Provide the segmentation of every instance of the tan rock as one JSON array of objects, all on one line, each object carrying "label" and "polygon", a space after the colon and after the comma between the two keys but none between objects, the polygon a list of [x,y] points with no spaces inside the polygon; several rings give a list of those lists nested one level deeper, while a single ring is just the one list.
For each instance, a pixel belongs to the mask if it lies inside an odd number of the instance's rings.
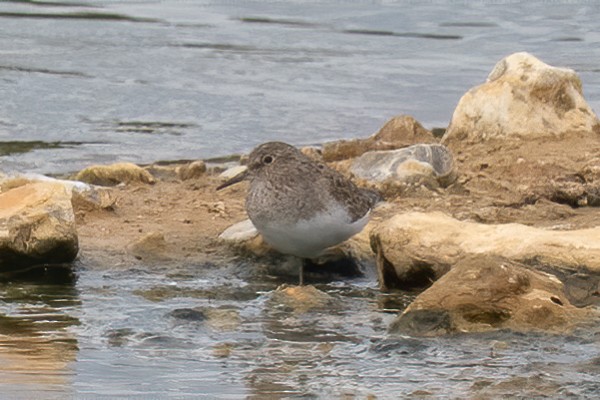
[{"label": "tan rock", "polygon": [[0,178],[0,193],[29,184],[37,183],[39,182],[63,186],[67,192],[71,193],[72,199],[72,204],[76,211],[111,210],[116,202],[116,198],[113,194],[112,190],[108,188],[94,186],[83,182],[68,180],[57,179],[42,175],[36,174],[16,174]]},{"label": "tan rock", "polygon": [[364,139],[342,140],[323,144],[322,154],[323,160],[327,162],[336,161],[357,157],[368,151],[379,150],[389,150],[396,149],[419,143],[429,143],[436,142],[433,134],[412,117],[405,115],[401,115],[393,118],[389,121],[376,133],[368,138]]},{"label": "tan rock", "polygon": [[161,232],[154,231],[144,235],[132,242],[129,246],[129,250],[132,255],[138,259],[150,262],[168,260],[167,243],[164,236]]},{"label": "tan rock", "polygon": [[76,180],[96,185],[107,186],[114,186],[123,183],[127,184],[138,183],[152,184],[155,183],[154,177],[146,170],[132,163],[117,163],[109,165],[97,165],[88,167],[78,173],[75,177]]},{"label": "tan rock", "polygon": [[449,127],[443,139],[443,143],[450,143],[456,141],[479,142],[495,138],[527,138],[559,136],[566,133],[600,134],[600,122],[583,97],[581,80],[573,70],[549,66],[528,53],[521,52],[513,54],[503,59],[496,65],[485,83],[469,90],[460,100],[455,110]]},{"label": "tan rock", "polygon": [[0,268],[4,269],[13,267],[47,263],[67,263],[73,261],[78,252],[78,240],[71,201],[71,192],[63,185],[51,182],[37,182],[23,185],[6,191],[0,194]]},{"label": "tan rock", "polygon": [[292,309],[296,313],[305,313],[314,309],[323,309],[331,307],[335,304],[334,298],[328,294],[319,290],[312,285],[296,286],[286,286],[284,285],[276,289],[271,295],[270,302],[279,305],[283,305]]},{"label": "tan rock", "polygon": [[600,227],[570,231],[542,229],[515,223],[508,224],[490,225],[458,220],[439,212],[424,213],[411,212],[397,215],[379,225],[371,233],[371,245],[376,254],[378,273],[381,287],[385,289],[398,288],[425,287],[442,276],[461,260],[471,256],[484,254],[504,257],[510,260],[539,266],[566,274],[588,274],[596,277],[600,276]]},{"label": "tan rock", "polygon": [[207,169],[206,165],[203,160],[199,160],[177,167],[176,170],[177,176],[182,180],[196,179],[202,176],[206,173]]},{"label": "tan rock", "polygon": [[553,275],[530,270],[513,262],[498,257],[476,256],[462,260],[449,272],[418,296],[390,326],[390,332],[420,336],[433,336],[461,332],[482,332],[500,329],[509,329],[522,332],[535,331],[562,333],[570,331],[577,325],[599,316],[598,312],[587,308],[577,308],[570,303],[564,292],[562,283]]}]

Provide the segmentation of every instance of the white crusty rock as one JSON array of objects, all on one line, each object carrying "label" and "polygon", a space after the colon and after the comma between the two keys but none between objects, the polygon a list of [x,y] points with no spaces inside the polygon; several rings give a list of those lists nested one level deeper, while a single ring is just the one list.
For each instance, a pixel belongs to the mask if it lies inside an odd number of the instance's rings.
[{"label": "white crusty rock", "polygon": [[437,181],[442,186],[447,186],[456,179],[456,170],[451,152],[445,146],[437,144],[419,144],[396,150],[371,151],[364,153],[353,161],[350,170],[356,177],[378,183],[387,181],[408,182],[420,177],[431,178]]},{"label": "white crusty rock", "polygon": [[498,62],[488,77],[486,82],[469,90],[460,100],[454,112],[451,122],[443,139],[444,144],[455,141],[479,142],[490,139],[499,139],[515,137],[524,138],[559,136],[568,133],[600,133],[600,123],[594,112],[583,97],[581,81],[574,70],[549,66],[530,54],[523,52],[511,55]]},{"label": "white crusty rock", "polygon": [[52,182],[34,182],[4,191],[0,195],[0,269],[4,270],[15,267],[49,263],[61,263],[73,261],[78,252],[78,238],[75,227],[74,215],[71,200],[71,192],[64,185]]}]

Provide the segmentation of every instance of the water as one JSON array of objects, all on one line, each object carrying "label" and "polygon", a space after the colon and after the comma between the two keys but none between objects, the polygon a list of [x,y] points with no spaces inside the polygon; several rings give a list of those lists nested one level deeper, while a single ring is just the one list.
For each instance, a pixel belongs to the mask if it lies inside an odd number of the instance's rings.
[{"label": "water", "polygon": [[73,172],[90,164],[123,161],[146,163],[161,160],[206,158],[247,151],[260,142],[278,139],[301,145],[342,138],[363,137],[376,131],[388,118],[401,113],[412,115],[428,127],[445,127],[460,96],[471,87],[484,81],[496,62],[512,52],[527,50],[550,64],[574,68],[582,78],[586,95],[594,110],[600,110],[600,49],[595,2],[547,2],[541,10],[538,4],[523,2],[466,2],[356,1],[345,3],[338,1],[106,1],[27,2],[7,1],[0,3],[0,141],[39,141],[52,143],[51,149],[24,150],[6,155],[0,150],[0,170],[45,173]]},{"label": "water", "polygon": [[[474,2],[316,1],[65,1],[46,3],[3,1],[0,8],[0,171],[64,173],[92,164],[126,160],[142,163],[172,159],[197,159],[246,151],[262,141],[277,139],[300,145],[371,134],[394,114],[409,113],[429,127],[446,126],[458,99],[469,88],[483,81],[497,60],[516,51],[529,51],[550,64],[571,67],[581,75],[587,99],[596,111],[600,110],[600,34],[597,30],[597,5],[592,2],[546,2],[542,5],[523,2]],[[327,283],[318,287],[335,298],[334,307],[297,313],[269,300],[280,281],[269,277],[249,282],[232,266],[230,271],[192,264],[171,268],[123,269],[78,263],[75,276],[0,283],[0,398],[198,398],[337,398],[348,396],[464,398],[517,397],[594,398],[600,390],[600,333],[586,330],[567,337],[502,333],[433,339],[389,338],[386,326],[414,295],[380,293],[371,279]]]},{"label": "water", "polygon": [[385,330],[398,310],[404,308],[414,295],[380,293],[369,280],[359,279],[318,285],[334,298],[328,307],[298,312],[273,299],[272,293],[279,281],[268,277],[248,281],[238,278],[240,265],[225,270],[200,265],[139,269],[89,268],[79,264],[77,279],[45,284],[19,281],[0,285],[2,316],[0,320],[0,396],[4,398],[178,398],[330,398],[357,397],[397,398],[430,394],[435,398],[492,398],[508,395],[519,398],[595,398],[600,388],[600,331],[585,331],[572,336],[520,335],[506,332],[431,339],[389,337]]}]

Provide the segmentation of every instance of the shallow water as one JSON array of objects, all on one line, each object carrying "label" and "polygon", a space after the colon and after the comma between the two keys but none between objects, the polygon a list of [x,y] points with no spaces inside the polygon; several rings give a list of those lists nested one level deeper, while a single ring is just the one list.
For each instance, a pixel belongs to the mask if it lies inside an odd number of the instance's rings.
[{"label": "shallow water", "polygon": [[[42,173],[70,172],[92,164],[127,160],[142,163],[164,160],[205,158],[247,151],[260,142],[278,139],[301,145],[348,137],[363,137],[376,131],[388,118],[401,113],[412,115],[428,127],[445,127],[459,98],[469,88],[484,81],[498,60],[513,52],[527,50],[552,65],[572,67],[580,74],[587,98],[597,112],[600,108],[599,36],[594,2],[548,2],[543,5],[523,2],[464,2],[360,1],[248,1],[104,1],[49,2],[0,1],[0,93],[0,169]],[[40,141],[66,145],[4,155],[2,141]]]},{"label": "shallow water", "polygon": [[[409,113],[429,127],[446,125],[461,94],[484,80],[496,61],[515,51],[528,50],[551,64],[574,68],[581,76],[586,96],[595,111],[600,110],[600,50],[595,3],[547,2],[540,12],[539,5],[517,2],[427,2],[366,2],[258,1],[64,1],[41,5],[34,2],[0,2],[0,171],[63,173],[91,164],[128,160],[143,163],[159,160],[204,158],[245,151],[263,141],[277,139],[302,144],[369,135],[396,113]],[[265,275],[251,279],[236,265],[224,270],[205,265],[131,269],[86,264],[80,260],[73,280],[61,274],[26,281],[15,276],[0,284],[0,398],[196,398],[202,393],[208,398],[379,397],[491,398],[509,395],[519,398],[594,398],[600,390],[600,333],[586,330],[567,337],[502,333],[430,339],[387,337],[387,325],[414,295],[379,293],[372,277],[318,285],[335,299],[333,307],[298,313],[271,300],[272,292],[285,279]]]},{"label": "shallow water", "polygon": [[293,309],[273,298],[273,291],[283,278],[257,275],[249,281],[239,277],[247,275],[242,265],[223,270],[208,266],[192,265],[175,268],[126,269],[87,268],[79,264],[76,280],[61,284],[9,283],[0,285],[2,316],[0,323],[0,393],[3,398],[64,398],[69,395],[78,398],[197,398],[200,394],[210,398],[339,398],[344,396],[394,398],[406,396],[444,398],[487,398],[509,395],[513,398],[594,398],[600,389],[600,331],[587,331],[570,336],[524,335],[505,332],[482,335],[469,335],[432,339],[419,339],[386,335],[387,326],[398,310],[404,308],[414,295],[404,293],[382,294],[368,278],[316,285],[334,298],[325,308],[304,311]]}]

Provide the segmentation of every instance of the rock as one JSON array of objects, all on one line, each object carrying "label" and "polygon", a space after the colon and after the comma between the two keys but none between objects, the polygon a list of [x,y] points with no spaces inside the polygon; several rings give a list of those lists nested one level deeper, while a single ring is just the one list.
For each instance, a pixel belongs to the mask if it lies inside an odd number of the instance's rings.
[{"label": "rock", "polygon": [[156,179],[146,170],[132,163],[117,163],[110,165],[97,165],[88,167],[78,173],[75,177],[76,180],[96,185],[105,186],[115,186],[122,183],[129,184],[135,183],[154,184]]},{"label": "rock", "polygon": [[219,235],[219,239],[231,246],[231,247],[260,257],[275,253],[271,246],[267,244],[248,218],[229,227]]},{"label": "rock", "polygon": [[514,53],[500,61],[489,75],[486,82],[469,90],[460,100],[454,112],[451,122],[443,139],[443,143],[464,142],[474,143],[493,139],[546,137],[559,136],[567,133],[600,134],[600,122],[583,97],[581,80],[573,70],[549,66],[528,53]]},{"label": "rock", "polygon": [[240,165],[229,168],[221,173],[218,177],[224,180],[222,181],[228,180],[232,178],[242,172],[246,170],[248,168],[244,165]]},{"label": "rock", "polygon": [[426,129],[417,121],[413,117],[405,115],[401,115],[393,118],[389,121],[375,134],[365,139],[342,140],[323,144],[322,155],[324,162],[338,161],[356,157],[368,151],[385,150],[397,149],[418,143],[431,143],[436,141],[432,133]]},{"label": "rock", "polygon": [[419,336],[435,336],[463,332],[481,332],[504,329],[522,332],[537,331],[556,333],[567,333],[579,324],[599,315],[591,309],[576,307],[570,303],[564,292],[562,283],[553,275],[530,270],[513,262],[498,257],[484,256],[476,256],[462,260],[424,292],[420,294],[390,326],[389,332]]},{"label": "rock", "polygon": [[93,186],[83,182],[68,180],[57,179],[38,174],[17,174],[0,178],[0,193],[35,182],[44,182],[52,184],[62,185],[72,196],[72,204],[76,211],[111,210],[116,203],[116,199],[111,190],[106,188]]},{"label": "rock", "polygon": [[561,204],[567,204],[573,207],[580,207],[589,206],[596,207],[600,206],[600,159],[596,157],[591,160],[580,170],[575,173],[564,176],[557,179],[553,179],[536,190],[540,196]]},{"label": "rock", "polygon": [[[595,277],[589,287],[592,288],[600,276],[600,227],[567,231],[557,231],[532,227],[516,223],[492,225],[457,220],[445,214],[438,212],[426,213],[411,212],[396,215],[373,229],[370,236],[371,244],[376,256],[380,286],[384,289],[426,287],[450,270],[451,266],[472,255],[483,254],[501,256],[513,261],[531,265],[551,271],[557,275],[589,274]],[[570,301],[585,302],[584,297]]]},{"label": "rock", "polygon": [[319,290],[312,285],[296,286],[290,286],[282,285],[270,295],[270,303],[288,308],[299,314],[318,309],[327,309],[335,306],[336,302],[333,297],[326,293]]},{"label": "rock", "polygon": [[249,218],[233,225],[229,227],[219,235],[219,239],[235,244],[235,243],[239,243],[254,239],[259,233],[254,226]]},{"label": "rock", "polygon": [[196,179],[202,176],[206,173],[207,169],[206,164],[201,160],[197,160],[185,165],[179,166],[176,169],[177,176],[182,180]]},{"label": "rock", "polygon": [[300,148],[300,150],[303,154],[317,162],[322,162],[323,160],[322,152],[319,148],[312,146],[307,146]]},{"label": "rock", "polygon": [[148,262],[164,261],[169,259],[167,252],[167,243],[162,232],[150,232],[130,244],[128,248],[131,254],[138,259]]},{"label": "rock", "polygon": [[88,190],[78,191],[73,191],[72,196],[72,203],[73,207],[77,212],[82,211],[95,211],[100,210],[113,211],[116,203],[116,198],[111,190],[107,188],[90,186]]},{"label": "rock", "polygon": [[76,230],[73,209],[71,203],[71,194],[63,185],[49,182],[38,182],[26,184],[0,193],[0,269],[5,270],[17,267],[40,264],[63,263],[68,263],[74,260],[78,252],[78,238]]},{"label": "rock", "polygon": [[408,182],[423,179],[434,179],[442,186],[449,186],[457,177],[454,161],[451,153],[445,146],[437,144],[419,144],[396,150],[370,151],[363,154],[352,162],[350,170],[356,177],[372,182],[382,182],[386,181],[401,182]]}]

